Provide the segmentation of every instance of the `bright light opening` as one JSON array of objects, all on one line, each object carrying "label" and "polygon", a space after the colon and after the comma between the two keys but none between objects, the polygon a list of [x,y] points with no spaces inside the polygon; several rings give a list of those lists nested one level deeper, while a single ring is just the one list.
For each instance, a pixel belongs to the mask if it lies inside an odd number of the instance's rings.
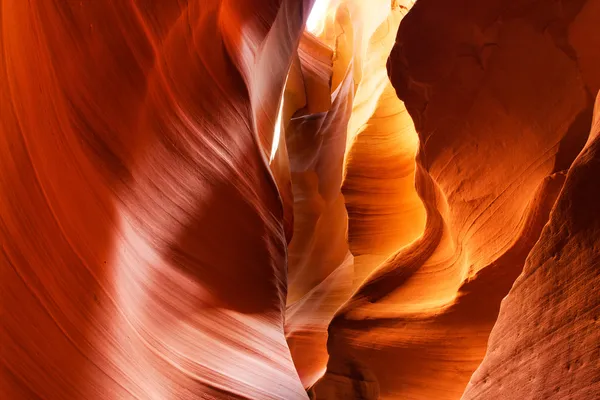
[{"label": "bright light opening", "polygon": [[[323,31],[328,10],[331,0],[316,0],[310,13],[307,20],[306,29],[314,35],[318,35]],[[277,117],[275,125],[272,145],[269,163],[272,162],[277,152],[281,134],[282,124],[282,119],[284,100],[284,94],[282,93]],[[286,79],[286,85],[287,83],[287,77]],[[285,85],[284,87],[284,93],[285,91]]]},{"label": "bright light opening", "polygon": [[[283,92],[280,100],[280,104],[276,121],[274,131],[274,135],[273,137],[271,153],[269,162],[271,163],[276,155],[280,139],[281,133],[282,118],[283,110],[284,97]],[[285,85],[284,87],[284,93],[285,91]]]},{"label": "bright light opening", "polygon": [[307,20],[306,26],[306,30],[310,32],[315,35],[319,35],[323,31],[324,27],[325,20],[329,6],[331,0],[316,0],[311,11]]}]

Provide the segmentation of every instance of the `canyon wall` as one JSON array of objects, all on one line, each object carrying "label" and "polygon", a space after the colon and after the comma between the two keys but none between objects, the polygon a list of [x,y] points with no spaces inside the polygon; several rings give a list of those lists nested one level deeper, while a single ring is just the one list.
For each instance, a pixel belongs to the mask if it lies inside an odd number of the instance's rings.
[{"label": "canyon wall", "polygon": [[[544,227],[572,163],[588,138],[594,96],[598,89],[597,49],[594,39],[583,39],[593,31],[592,21],[600,20],[596,1],[549,2],[492,1],[487,2],[419,0],[402,21],[388,64],[391,81],[413,119],[419,139],[415,185],[428,215],[423,235],[406,247],[400,247],[375,270],[334,318],[329,328],[328,352],[330,356],[326,374],[315,388],[317,398],[458,399],[486,353],[488,338],[495,323],[502,298],[507,295]],[[483,371],[469,393],[478,393],[479,381],[484,379],[491,391],[478,398],[523,397],[518,384],[496,391]],[[496,350],[506,372],[511,358]],[[508,338],[512,322],[508,322],[498,347]],[[414,218],[403,217],[403,225],[418,225]],[[598,374],[592,367],[586,370],[588,380]],[[597,295],[589,294],[591,305],[597,304]],[[509,382],[521,370],[503,378]],[[349,213],[352,217],[352,202],[347,199]],[[548,392],[530,398],[547,398]],[[587,340],[586,352],[594,346]],[[405,205],[395,202],[397,210]]]},{"label": "canyon wall", "polygon": [[2,0],[0,180],[1,262],[0,398],[7,399],[190,399],[221,398],[301,399],[307,397],[292,361],[283,328],[286,294],[286,241],[282,202],[268,160],[279,101],[312,1],[236,1],[218,0],[160,2],[138,1],[38,1]]},{"label": "canyon wall", "polygon": [[598,246],[598,230],[600,226],[600,203],[596,200],[600,190],[598,179],[600,172],[600,95],[595,106],[594,121],[589,139],[567,174],[565,183],[541,236],[529,255],[522,273],[502,303],[498,320],[491,334],[486,357],[471,379],[462,399],[483,399],[492,398],[515,399],[527,398],[538,399],[592,399],[600,397],[600,331],[599,327],[600,301],[597,290],[600,283],[600,250]]},{"label": "canyon wall", "polygon": [[600,399],[599,269],[600,217],[600,99],[593,104],[600,87],[600,0],[329,0],[232,0],[124,1],[0,0],[0,399],[412,399]]}]

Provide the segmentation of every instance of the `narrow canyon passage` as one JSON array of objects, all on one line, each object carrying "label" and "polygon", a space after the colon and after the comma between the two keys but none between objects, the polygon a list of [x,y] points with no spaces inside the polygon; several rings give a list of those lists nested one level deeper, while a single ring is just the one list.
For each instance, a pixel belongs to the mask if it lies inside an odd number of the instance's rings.
[{"label": "narrow canyon passage", "polygon": [[600,152],[600,0],[230,0],[124,1],[0,0],[0,399],[259,399],[493,400],[498,399],[600,399]]}]

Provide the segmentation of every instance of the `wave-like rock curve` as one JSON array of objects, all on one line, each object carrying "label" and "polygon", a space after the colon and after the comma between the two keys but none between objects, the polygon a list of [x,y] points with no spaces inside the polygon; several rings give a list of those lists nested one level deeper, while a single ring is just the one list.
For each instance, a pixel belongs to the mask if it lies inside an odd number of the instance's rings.
[{"label": "wave-like rock curve", "polygon": [[0,0],[0,399],[448,399],[595,399],[600,397],[598,336],[598,191],[600,100],[592,101],[600,89],[600,0],[462,0],[454,3],[441,0],[126,0],[122,1]]}]

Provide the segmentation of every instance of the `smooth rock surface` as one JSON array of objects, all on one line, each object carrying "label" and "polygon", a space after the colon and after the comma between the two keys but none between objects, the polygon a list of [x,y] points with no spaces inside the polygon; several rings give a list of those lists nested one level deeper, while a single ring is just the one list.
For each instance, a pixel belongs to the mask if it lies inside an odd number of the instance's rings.
[{"label": "smooth rock surface", "polygon": [[[432,0],[419,0],[402,22],[388,66],[392,83],[414,120],[420,142],[417,156],[416,188],[428,214],[423,235],[407,247],[399,249],[378,267],[335,317],[329,329],[328,351],[330,356],[326,376],[314,386],[317,398],[419,399],[460,399],[469,379],[485,355],[488,337],[496,320],[500,303],[521,271],[526,257],[537,240],[563,183],[566,171],[585,143],[589,128],[592,105],[590,90],[594,82],[582,72],[573,52],[584,51],[568,45],[570,27],[577,23],[584,1],[562,9],[555,4],[498,1],[492,2],[463,1],[458,4]],[[352,210],[349,206],[351,244]],[[592,53],[590,42],[582,46]]]},{"label": "smooth rock surface", "polygon": [[600,0],[176,0],[71,1],[61,0],[0,0],[0,400],[138,399],[343,399],[428,400],[549,399],[595,400],[600,398],[600,249],[600,98],[594,101],[600,88]]},{"label": "smooth rock surface", "polygon": [[280,94],[312,2],[295,0],[154,2],[144,1],[20,1],[2,0],[0,180],[1,262],[0,397],[4,399],[184,399],[229,398],[306,399],[286,342],[283,327],[286,293],[286,247],[282,201],[267,162],[277,113]]},{"label": "smooth rock surface", "polygon": [[462,399],[591,399],[600,398],[600,299],[598,289],[600,282],[600,249],[598,245],[600,226],[600,204],[597,200],[600,192],[600,96],[596,103],[595,118],[587,144],[570,169],[549,221],[528,257],[523,271],[502,303],[498,320],[491,334],[487,354],[478,370],[474,373]]}]

